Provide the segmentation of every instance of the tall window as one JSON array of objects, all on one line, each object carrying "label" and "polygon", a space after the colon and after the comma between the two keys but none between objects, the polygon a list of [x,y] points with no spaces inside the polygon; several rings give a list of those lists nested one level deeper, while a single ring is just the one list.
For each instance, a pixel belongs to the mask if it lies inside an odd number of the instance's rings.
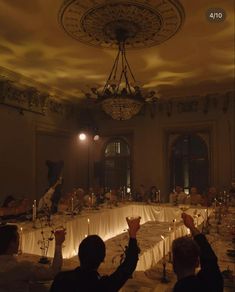
[{"label": "tall window", "polygon": [[104,185],[106,189],[117,189],[125,186],[126,188],[130,187],[131,183],[130,164],[131,161],[130,156],[130,151],[129,146],[124,140],[120,139],[116,139],[109,142],[106,147],[104,153]]},{"label": "tall window", "polygon": [[194,134],[187,134],[179,137],[176,141],[172,146],[170,163],[171,167],[171,189],[178,185],[183,187],[185,192],[188,193],[191,186],[197,187],[200,192],[205,191],[208,186],[209,174],[208,150],[206,144],[198,135]]}]

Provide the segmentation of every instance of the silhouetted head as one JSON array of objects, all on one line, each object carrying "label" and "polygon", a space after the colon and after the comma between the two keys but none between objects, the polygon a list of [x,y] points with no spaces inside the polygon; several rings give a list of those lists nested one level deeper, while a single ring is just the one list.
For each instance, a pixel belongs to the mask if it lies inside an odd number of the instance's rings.
[{"label": "silhouetted head", "polygon": [[173,267],[174,271],[179,278],[181,274],[182,275],[189,274],[193,274],[195,273],[195,269],[199,266],[199,259],[200,251],[199,247],[195,241],[190,237],[188,236],[183,236],[185,237],[181,237],[174,240],[172,245],[173,259]]},{"label": "silhouetted head", "polygon": [[5,226],[0,226],[0,255],[9,254],[14,254],[18,253],[19,243],[19,236],[16,225],[3,225]]},{"label": "silhouetted head", "polygon": [[90,235],[83,240],[80,245],[79,248],[78,256],[80,261],[80,265],[82,269],[91,270],[97,270],[100,264],[104,261],[105,255],[105,245],[102,239],[97,235]]}]

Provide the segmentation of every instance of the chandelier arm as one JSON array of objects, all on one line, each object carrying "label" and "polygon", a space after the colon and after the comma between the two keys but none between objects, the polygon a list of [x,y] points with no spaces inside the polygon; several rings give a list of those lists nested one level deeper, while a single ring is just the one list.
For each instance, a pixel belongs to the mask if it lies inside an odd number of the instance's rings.
[{"label": "chandelier arm", "polygon": [[111,71],[107,80],[102,91],[102,94],[104,94],[104,93],[107,88],[109,84],[109,80],[110,81],[113,75],[115,80],[118,66],[118,64],[120,56],[120,51],[119,49],[113,65]]},{"label": "chandelier arm", "polygon": [[113,69],[114,74],[113,75],[113,79],[116,80],[116,78],[118,67],[120,56],[120,51],[119,49],[118,54],[115,60],[114,67],[114,71]]},{"label": "chandelier arm", "polygon": [[126,85],[130,93],[131,95],[132,93],[131,88],[127,75],[127,71],[125,68],[124,77],[125,77]]},{"label": "chandelier arm", "polygon": [[124,75],[125,77],[125,72],[123,68],[122,71],[120,75],[119,82],[118,80],[118,85],[116,89],[116,93],[118,93],[121,83],[123,76]]},{"label": "chandelier arm", "polygon": [[136,80],[130,66],[126,56],[126,51],[124,46],[124,55],[123,53],[125,60],[126,64],[130,72],[132,79],[133,77],[134,82],[136,82]]},{"label": "chandelier arm", "polygon": [[122,72],[123,74],[121,75],[124,75],[126,86],[130,91],[130,88],[127,76],[127,68],[126,64],[125,51],[125,44],[124,40],[121,44],[120,42],[121,47],[122,65]]}]

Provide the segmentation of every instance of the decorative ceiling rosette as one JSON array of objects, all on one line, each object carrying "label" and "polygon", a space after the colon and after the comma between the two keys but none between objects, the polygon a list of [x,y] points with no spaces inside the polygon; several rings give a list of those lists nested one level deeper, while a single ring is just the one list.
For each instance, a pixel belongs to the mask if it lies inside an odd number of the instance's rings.
[{"label": "decorative ceiling rosette", "polygon": [[59,21],[66,33],[75,39],[83,43],[98,47],[109,48],[118,48],[118,43],[116,36],[116,31],[124,29],[127,33],[126,42],[125,44],[127,49],[139,49],[158,45],[162,43],[175,35],[182,26],[184,19],[184,10],[181,4],[176,0],[174,1],[166,0],[124,1],[110,0],[65,0],[59,12]]}]

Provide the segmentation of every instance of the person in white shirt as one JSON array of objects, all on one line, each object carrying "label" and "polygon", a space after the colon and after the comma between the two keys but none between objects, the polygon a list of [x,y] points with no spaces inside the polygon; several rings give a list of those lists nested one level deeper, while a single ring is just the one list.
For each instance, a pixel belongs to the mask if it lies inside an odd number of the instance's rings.
[{"label": "person in white shirt", "polygon": [[190,195],[188,200],[187,198],[188,203],[190,203],[192,205],[201,205],[202,203],[202,197],[198,192],[196,187],[191,187],[190,191]]},{"label": "person in white shirt", "polygon": [[175,188],[175,192],[171,193],[169,197],[170,203],[176,205],[180,204],[184,204],[187,197],[187,196],[183,191],[182,187],[180,186],[176,186]]},{"label": "person in white shirt", "polygon": [[19,235],[16,225],[5,225],[0,227],[0,292],[25,292],[29,291],[29,285],[31,281],[44,280],[52,280],[55,276],[61,269],[63,261],[62,252],[62,245],[65,239],[65,230],[59,230],[54,233],[55,237],[55,251],[53,261],[51,266],[49,267],[31,262],[27,261],[18,261],[17,257],[15,256],[18,252],[19,244]]},{"label": "person in white shirt", "polygon": [[46,193],[42,196],[40,200],[39,199],[38,210],[40,211],[44,209],[48,209],[51,210],[52,204],[52,197],[55,191],[56,187],[62,183],[62,178],[60,177],[53,186],[48,189]]}]

